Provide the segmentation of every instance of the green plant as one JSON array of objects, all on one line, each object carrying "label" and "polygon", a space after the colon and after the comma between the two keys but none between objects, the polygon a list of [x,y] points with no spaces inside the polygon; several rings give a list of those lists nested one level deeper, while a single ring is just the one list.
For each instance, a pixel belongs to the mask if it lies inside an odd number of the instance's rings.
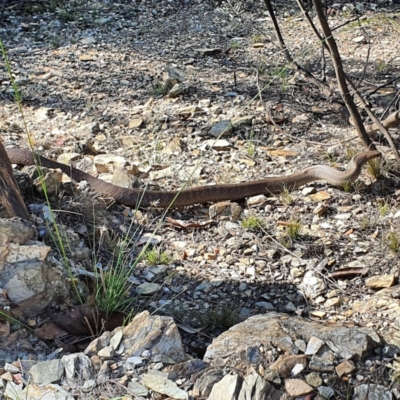
[{"label": "green plant", "polygon": [[336,161],[336,156],[334,152],[325,152],[325,159],[332,164],[334,164]]},{"label": "green plant", "polygon": [[222,304],[221,306],[211,308],[205,313],[200,314],[198,318],[201,326],[203,330],[208,331],[217,328],[224,330],[226,330],[237,324],[240,320],[239,309],[232,309],[231,305]]},{"label": "green plant", "polygon": [[43,6],[39,4],[35,4],[33,5],[28,5],[25,9],[25,11],[29,14],[33,14],[40,13],[44,11],[44,6]]},{"label": "green plant", "polygon": [[260,43],[262,40],[262,36],[260,35],[254,34],[252,38],[252,42],[253,44],[258,43]]},{"label": "green plant", "polygon": [[50,0],[49,4],[48,8],[49,6],[49,11],[51,12],[55,12],[57,10],[58,6],[58,4],[57,0]]},{"label": "green plant", "polygon": [[301,223],[297,220],[291,220],[287,226],[286,229],[287,236],[294,240],[298,238],[301,232],[302,227]]},{"label": "green plant", "polygon": [[293,219],[284,224],[285,228],[285,229],[283,233],[280,237],[280,242],[283,246],[287,247],[291,246],[294,241],[299,237],[301,233],[302,227],[301,223],[297,220]]},{"label": "green plant", "polygon": [[378,210],[381,216],[387,216],[385,215],[389,214],[391,206],[388,200],[386,200],[384,201],[378,205]]},{"label": "green plant", "polygon": [[388,71],[390,68],[390,64],[389,64],[384,60],[380,59],[376,59],[378,60],[375,60],[374,67],[376,71],[376,72],[380,73],[384,73]]},{"label": "green plant", "polygon": [[65,23],[70,22],[72,22],[76,20],[78,18],[67,10],[61,10],[58,12],[60,20]]},{"label": "green plant", "polygon": [[276,67],[271,69],[270,71],[271,75],[274,79],[280,81],[280,82],[282,86],[282,91],[286,91],[288,87],[289,70],[288,70],[287,66],[282,66],[284,67]]},{"label": "green plant", "polygon": [[251,130],[250,135],[249,141],[247,142],[246,147],[247,154],[250,158],[254,158],[255,155],[257,150],[257,145],[255,140],[254,139],[254,130]]},{"label": "green plant", "polygon": [[172,258],[168,253],[164,252],[159,249],[155,247],[151,249],[146,251],[142,257],[149,265],[169,264],[172,260]]},{"label": "green plant", "polygon": [[387,242],[390,249],[395,252],[398,252],[400,248],[400,240],[398,235],[394,232],[390,232],[387,237]]},{"label": "green plant", "polygon": [[360,228],[364,230],[370,229],[373,225],[373,222],[370,216],[365,216],[361,219],[360,224]]},{"label": "green plant", "polygon": [[346,159],[349,163],[351,160],[357,153],[354,149],[347,148],[345,154]]},{"label": "green plant", "polygon": [[237,49],[241,47],[241,43],[238,41],[232,41],[230,44],[231,48],[233,49]]},{"label": "green plant", "polygon": [[348,180],[347,180],[343,182],[341,186],[342,186],[343,191],[347,193],[354,191],[354,189],[353,182],[352,182]]},{"label": "green plant", "polygon": [[293,196],[289,190],[290,189],[285,188],[280,194],[280,198],[283,204],[288,205],[289,205],[294,202],[294,198]]},{"label": "green plant", "polygon": [[265,228],[266,224],[265,220],[262,219],[254,215],[251,215],[242,220],[242,224],[243,228],[247,229],[251,229],[255,230],[258,229]]},{"label": "green plant", "polygon": [[153,81],[152,84],[152,88],[151,95],[157,96],[165,93],[165,87],[161,82],[157,82],[153,84]]},{"label": "green plant", "polygon": [[53,49],[56,49],[60,47],[60,39],[59,37],[54,35],[55,36],[52,36],[50,40],[50,44]]},{"label": "green plant", "polygon": [[400,250],[400,239],[398,235],[394,232],[393,231],[389,233],[386,238],[386,243],[390,250],[391,250],[396,253]]},{"label": "green plant", "polygon": [[344,192],[348,193],[357,191],[360,187],[361,183],[361,181],[357,180],[354,182],[347,180],[341,184],[341,186]]},{"label": "green plant", "polygon": [[381,174],[382,165],[381,161],[377,159],[374,159],[368,162],[368,169],[367,167],[368,172],[373,178],[377,179]]}]

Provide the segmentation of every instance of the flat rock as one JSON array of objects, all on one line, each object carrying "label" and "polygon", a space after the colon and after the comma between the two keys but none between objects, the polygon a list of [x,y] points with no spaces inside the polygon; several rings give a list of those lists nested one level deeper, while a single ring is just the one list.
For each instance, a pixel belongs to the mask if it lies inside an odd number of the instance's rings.
[{"label": "flat rock", "polygon": [[380,275],[371,277],[367,279],[366,278],[365,284],[366,286],[371,288],[376,289],[388,288],[394,285],[395,281],[395,275],[393,274],[388,274],[384,275]]},{"label": "flat rock", "polygon": [[122,344],[126,350],[125,357],[139,356],[143,356],[143,352],[148,349],[152,349],[153,356],[158,354],[166,355],[176,362],[185,362],[188,358],[185,352],[178,329],[171,317],[159,316],[150,316],[148,310],[136,315],[129,325],[123,328],[123,333]]},{"label": "flat rock", "polygon": [[214,385],[208,398],[208,400],[230,400],[234,399],[238,395],[242,382],[242,378],[237,375],[225,375],[224,378]]},{"label": "flat rock", "polygon": [[[360,328],[348,328],[344,326],[334,326],[274,312],[263,315],[256,315],[222,333],[219,337],[215,338],[212,343],[207,349],[203,359],[208,363],[219,358],[226,360],[230,365],[240,362],[234,357],[243,351],[245,355],[249,348],[263,344],[267,351],[270,347],[269,342],[290,354],[297,354],[298,348],[294,344],[295,340],[300,339],[308,342],[313,335],[325,343],[336,353],[345,359],[358,359],[371,350],[376,338],[370,339],[374,332],[366,333]],[[226,355],[231,353],[231,357]]]},{"label": "flat rock", "polygon": [[64,372],[64,367],[60,359],[54,360],[41,362],[31,367],[30,371],[33,381],[38,384],[47,384],[56,382],[60,380]]},{"label": "flat rock", "polygon": [[285,394],[284,392],[274,388],[272,385],[259,375],[253,371],[253,373],[244,377],[241,389],[237,400],[259,399],[278,400],[282,400]]},{"label": "flat rock", "polygon": [[95,156],[93,160],[97,169],[98,173],[111,173],[116,169],[123,169],[127,163],[125,158],[121,156],[119,156],[102,154],[100,155]]},{"label": "flat rock", "polygon": [[339,377],[340,378],[345,375],[349,374],[354,371],[355,367],[353,362],[347,360],[342,362],[335,367],[336,372]]},{"label": "flat rock", "polygon": [[355,400],[392,400],[393,398],[391,390],[381,385],[373,384],[362,384],[354,388],[353,397],[351,397]]},{"label": "flat rock", "polygon": [[303,396],[313,391],[313,388],[301,379],[289,379],[285,380],[285,388],[287,392],[290,396],[296,397]]},{"label": "flat rock", "polygon": [[198,397],[202,397],[207,398],[210,394],[214,384],[218,382],[223,378],[224,374],[223,370],[219,368],[214,368],[207,370],[202,374],[200,378],[196,380],[193,390],[193,396],[197,398]]},{"label": "flat rock", "polygon": [[301,364],[304,369],[307,365],[307,355],[303,354],[301,355],[288,355],[284,356],[284,355],[280,356],[276,361],[269,365],[269,369],[276,370],[281,377],[285,378],[289,378],[291,374],[293,369],[297,364]]},{"label": "flat rock", "polygon": [[188,393],[178,387],[175,382],[168,379],[168,374],[159,371],[153,370],[149,370],[146,374],[142,375],[142,379],[141,383],[148,388],[156,392],[170,397],[177,400],[188,400]]},{"label": "flat rock", "polygon": [[232,133],[233,127],[231,121],[232,120],[222,120],[217,123],[210,129],[209,134],[217,138],[228,136]]}]

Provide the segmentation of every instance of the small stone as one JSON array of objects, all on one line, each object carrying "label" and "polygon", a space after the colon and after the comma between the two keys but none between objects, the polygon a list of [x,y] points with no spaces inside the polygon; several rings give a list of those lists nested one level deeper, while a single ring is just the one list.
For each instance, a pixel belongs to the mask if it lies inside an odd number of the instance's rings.
[{"label": "small stone", "polygon": [[388,274],[386,275],[382,275],[374,276],[370,278],[366,279],[365,284],[368,287],[374,289],[388,288],[394,285],[395,283],[395,275],[393,274]]},{"label": "small stone", "polygon": [[13,365],[9,363],[5,363],[4,368],[5,371],[15,374],[15,373],[19,373],[20,371],[18,367],[16,367]]},{"label": "small stone", "polygon": [[303,271],[296,267],[295,267],[291,269],[290,272],[291,277],[295,278],[299,277],[303,275]]},{"label": "small stone", "polygon": [[209,132],[210,135],[215,137],[217,138],[221,137],[228,136],[232,133],[233,128],[232,124],[230,120],[222,120],[213,126]]},{"label": "small stone", "polygon": [[32,367],[29,372],[31,375],[34,382],[38,384],[43,384],[45,385],[51,383],[56,382],[60,380],[64,372],[64,367],[60,359],[56,359],[58,360],[45,361],[37,364]]},{"label": "small stone", "polygon": [[176,83],[171,89],[168,94],[168,97],[171,98],[175,98],[182,94],[186,92],[186,87],[184,84],[180,83]]},{"label": "small stone", "polygon": [[229,151],[232,147],[232,146],[228,141],[224,139],[220,139],[216,140],[210,139],[211,140],[207,140],[203,141],[200,147],[201,150],[206,151],[210,148],[211,148],[217,151]]},{"label": "small stone", "polygon": [[354,371],[355,367],[352,361],[350,361],[346,360],[337,365],[335,369],[337,374],[339,377],[340,378],[344,376],[345,375],[349,374]]},{"label": "small stone", "polygon": [[308,374],[305,379],[306,379],[306,382],[311,386],[316,388],[317,387],[321,386],[323,382],[321,378],[317,373],[313,372],[309,374]]},{"label": "small stone", "polygon": [[85,62],[94,61],[96,60],[96,56],[93,54],[82,54],[79,56],[79,60]]},{"label": "small stone", "polygon": [[359,36],[355,38],[354,37],[353,42],[358,43],[360,43],[364,44],[368,43],[368,42],[364,36]]},{"label": "small stone", "polygon": [[117,349],[122,339],[123,335],[123,331],[121,329],[114,334],[110,340],[110,346],[115,350]]},{"label": "small stone", "polygon": [[373,384],[362,384],[354,387],[353,398],[360,399],[371,399],[388,400],[392,400],[393,398],[392,394],[390,389],[381,385]]},{"label": "small stone", "polygon": [[134,356],[135,357],[129,357],[126,361],[126,362],[135,366],[136,367],[144,365],[143,358]]},{"label": "small stone", "polygon": [[316,192],[316,191],[315,187],[307,187],[302,189],[302,194],[303,196],[307,196]]},{"label": "small stone", "polygon": [[332,362],[332,361],[329,360],[321,357],[313,356],[310,361],[309,363],[309,367],[310,369],[322,372],[329,372],[334,370],[334,366]]},{"label": "small stone", "polygon": [[64,153],[59,156],[58,156],[57,160],[58,162],[63,164],[70,165],[72,160],[73,162],[81,157],[81,155],[77,153]]},{"label": "small stone", "polygon": [[327,300],[324,305],[327,308],[334,307],[338,307],[340,304],[340,298],[338,297],[334,297]]},{"label": "small stone", "polygon": [[258,196],[253,196],[247,199],[247,204],[249,207],[262,205],[266,203],[268,199],[267,198],[265,195],[256,195]]},{"label": "small stone", "polygon": [[313,388],[301,379],[289,379],[285,380],[285,390],[287,391],[290,396],[297,397],[303,396],[312,392]]},{"label": "small stone", "polygon": [[318,386],[318,391],[320,395],[324,399],[329,399],[334,396],[335,393],[333,389],[329,387],[324,386],[320,386],[319,388]]},{"label": "small stone", "polygon": [[138,128],[142,125],[143,121],[144,120],[140,118],[137,118],[130,120],[129,125],[129,129],[133,129]]},{"label": "small stone", "polygon": [[156,392],[167,396],[177,400],[188,400],[188,393],[178,387],[175,382],[168,379],[168,374],[159,371],[153,370],[149,370],[146,374],[142,375],[142,379],[141,383],[148,388]]},{"label": "small stone", "polygon": [[236,221],[239,217],[241,213],[242,209],[237,203],[232,203],[228,201],[224,201],[226,202],[222,202],[211,205],[209,209],[209,215],[212,220],[218,216],[220,217],[223,216],[229,216],[232,221]]},{"label": "small stone", "polygon": [[158,284],[154,283],[149,282],[151,283],[144,283],[140,285],[136,288],[137,293],[140,295],[150,295],[154,294],[160,290],[161,288],[162,287]]},{"label": "small stone", "polygon": [[316,354],[323,344],[324,342],[320,339],[314,336],[312,336],[309,341],[306,349],[305,354],[310,355]]},{"label": "small stone", "polygon": [[326,314],[326,312],[324,311],[312,310],[314,311],[310,311],[310,315],[314,316],[312,317],[320,318],[324,318]]},{"label": "small stone", "polygon": [[255,304],[256,306],[261,308],[265,308],[265,310],[269,310],[272,311],[276,309],[272,303],[263,301],[261,302],[256,302]]},{"label": "small stone", "polygon": [[301,339],[298,339],[294,341],[295,345],[299,348],[297,349],[301,350],[304,354],[306,350],[306,345],[305,341]]},{"label": "small stone", "polygon": [[149,393],[148,389],[147,389],[143,386],[137,382],[133,381],[130,381],[128,384],[128,388],[131,393],[136,397],[147,397]]},{"label": "small stone", "polygon": [[111,359],[114,355],[114,349],[110,346],[106,346],[98,352],[98,356],[103,359]]},{"label": "small stone", "polygon": [[300,365],[302,367],[297,369],[302,370],[307,366],[307,356],[303,354],[301,355],[294,355],[280,356],[276,361],[269,365],[269,369],[278,372],[280,376],[286,378],[290,377],[293,373],[293,369],[294,369]]}]

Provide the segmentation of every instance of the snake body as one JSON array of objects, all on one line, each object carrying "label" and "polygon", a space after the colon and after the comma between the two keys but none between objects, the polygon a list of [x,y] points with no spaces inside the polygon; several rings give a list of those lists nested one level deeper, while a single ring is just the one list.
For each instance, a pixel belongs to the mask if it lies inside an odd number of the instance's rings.
[{"label": "snake body", "polygon": [[326,165],[318,165],[309,167],[289,175],[269,177],[259,180],[241,183],[204,186],[177,191],[163,191],[123,188],[103,181],[71,166],[54,161],[39,155],[34,155],[28,150],[7,148],[6,151],[12,164],[29,165],[37,164],[47,168],[60,169],[72,179],[78,182],[87,180],[93,191],[103,196],[114,198],[116,202],[132,207],[139,206],[143,207],[154,206],[165,208],[170,206],[181,207],[197,204],[230,200],[237,200],[261,194],[275,194],[286,190],[292,190],[314,181],[322,180],[338,187],[348,181],[355,181],[360,174],[363,164],[381,155],[379,151],[364,151],[353,157],[346,171],[339,171]]}]

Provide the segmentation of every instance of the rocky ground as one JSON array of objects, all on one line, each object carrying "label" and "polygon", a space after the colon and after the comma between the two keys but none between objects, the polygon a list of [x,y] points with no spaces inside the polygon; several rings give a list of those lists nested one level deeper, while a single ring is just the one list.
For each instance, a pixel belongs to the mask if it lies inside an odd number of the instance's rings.
[{"label": "rocky ground", "polygon": [[[400,398],[395,369],[400,341],[399,326],[399,196],[398,167],[385,140],[377,133],[373,137],[384,158],[378,180],[366,166],[359,181],[351,187],[335,188],[321,182],[275,197],[256,197],[236,205],[201,205],[166,212],[156,208],[138,211],[119,205],[107,206],[83,185],[75,185],[58,172],[50,172],[47,182],[55,217],[66,237],[68,262],[76,278],[63,276],[64,259],[49,236],[48,213],[42,195],[32,192],[27,175],[19,176],[36,231],[17,222],[0,224],[1,272],[4,302],[25,324],[40,330],[39,338],[15,324],[4,321],[1,352],[2,382],[8,399],[26,395],[27,388],[41,396],[50,391],[61,398],[110,398],[120,395],[129,398],[185,398],[189,395],[214,398],[257,398],[254,393],[270,393],[263,398],[317,397],[322,398]],[[134,2],[8,3],[1,10],[0,33],[14,77],[22,94],[23,121],[6,69],[0,69],[0,131],[5,147],[28,146],[25,122],[37,150],[64,163],[72,161],[79,168],[121,186],[159,187],[165,190],[216,183],[238,183],[273,175],[287,174],[313,164],[325,164],[344,169],[352,156],[363,149],[354,130],[332,104],[340,99],[332,67],[327,60],[326,79],[334,94],[328,98],[290,65],[276,46],[272,22],[262,2],[213,3],[172,1]],[[400,14],[394,4],[335,4],[329,8],[330,26],[341,26],[334,32],[346,70],[381,119],[398,110],[398,91]],[[134,323],[94,342],[80,342],[76,319],[65,303],[73,278],[80,281],[84,295],[91,292],[85,276],[112,267],[113,256],[123,247],[124,258],[132,264],[150,237],[156,249],[166,255],[163,264],[149,265],[149,260],[140,261],[129,275],[135,313],[147,310],[165,317],[137,315],[142,324],[154,327],[152,339],[143,335]],[[320,45],[294,3],[280,1],[276,6],[284,38],[294,60],[318,77],[322,77]],[[58,333],[41,312],[49,302],[62,308],[67,333]],[[19,255],[18,262],[37,259],[37,267],[7,269],[12,251]],[[130,351],[139,336],[145,343]],[[396,128],[390,131],[397,144],[400,139]],[[120,243],[128,236],[130,240],[125,248]],[[35,179],[32,167],[27,173]]]}]

